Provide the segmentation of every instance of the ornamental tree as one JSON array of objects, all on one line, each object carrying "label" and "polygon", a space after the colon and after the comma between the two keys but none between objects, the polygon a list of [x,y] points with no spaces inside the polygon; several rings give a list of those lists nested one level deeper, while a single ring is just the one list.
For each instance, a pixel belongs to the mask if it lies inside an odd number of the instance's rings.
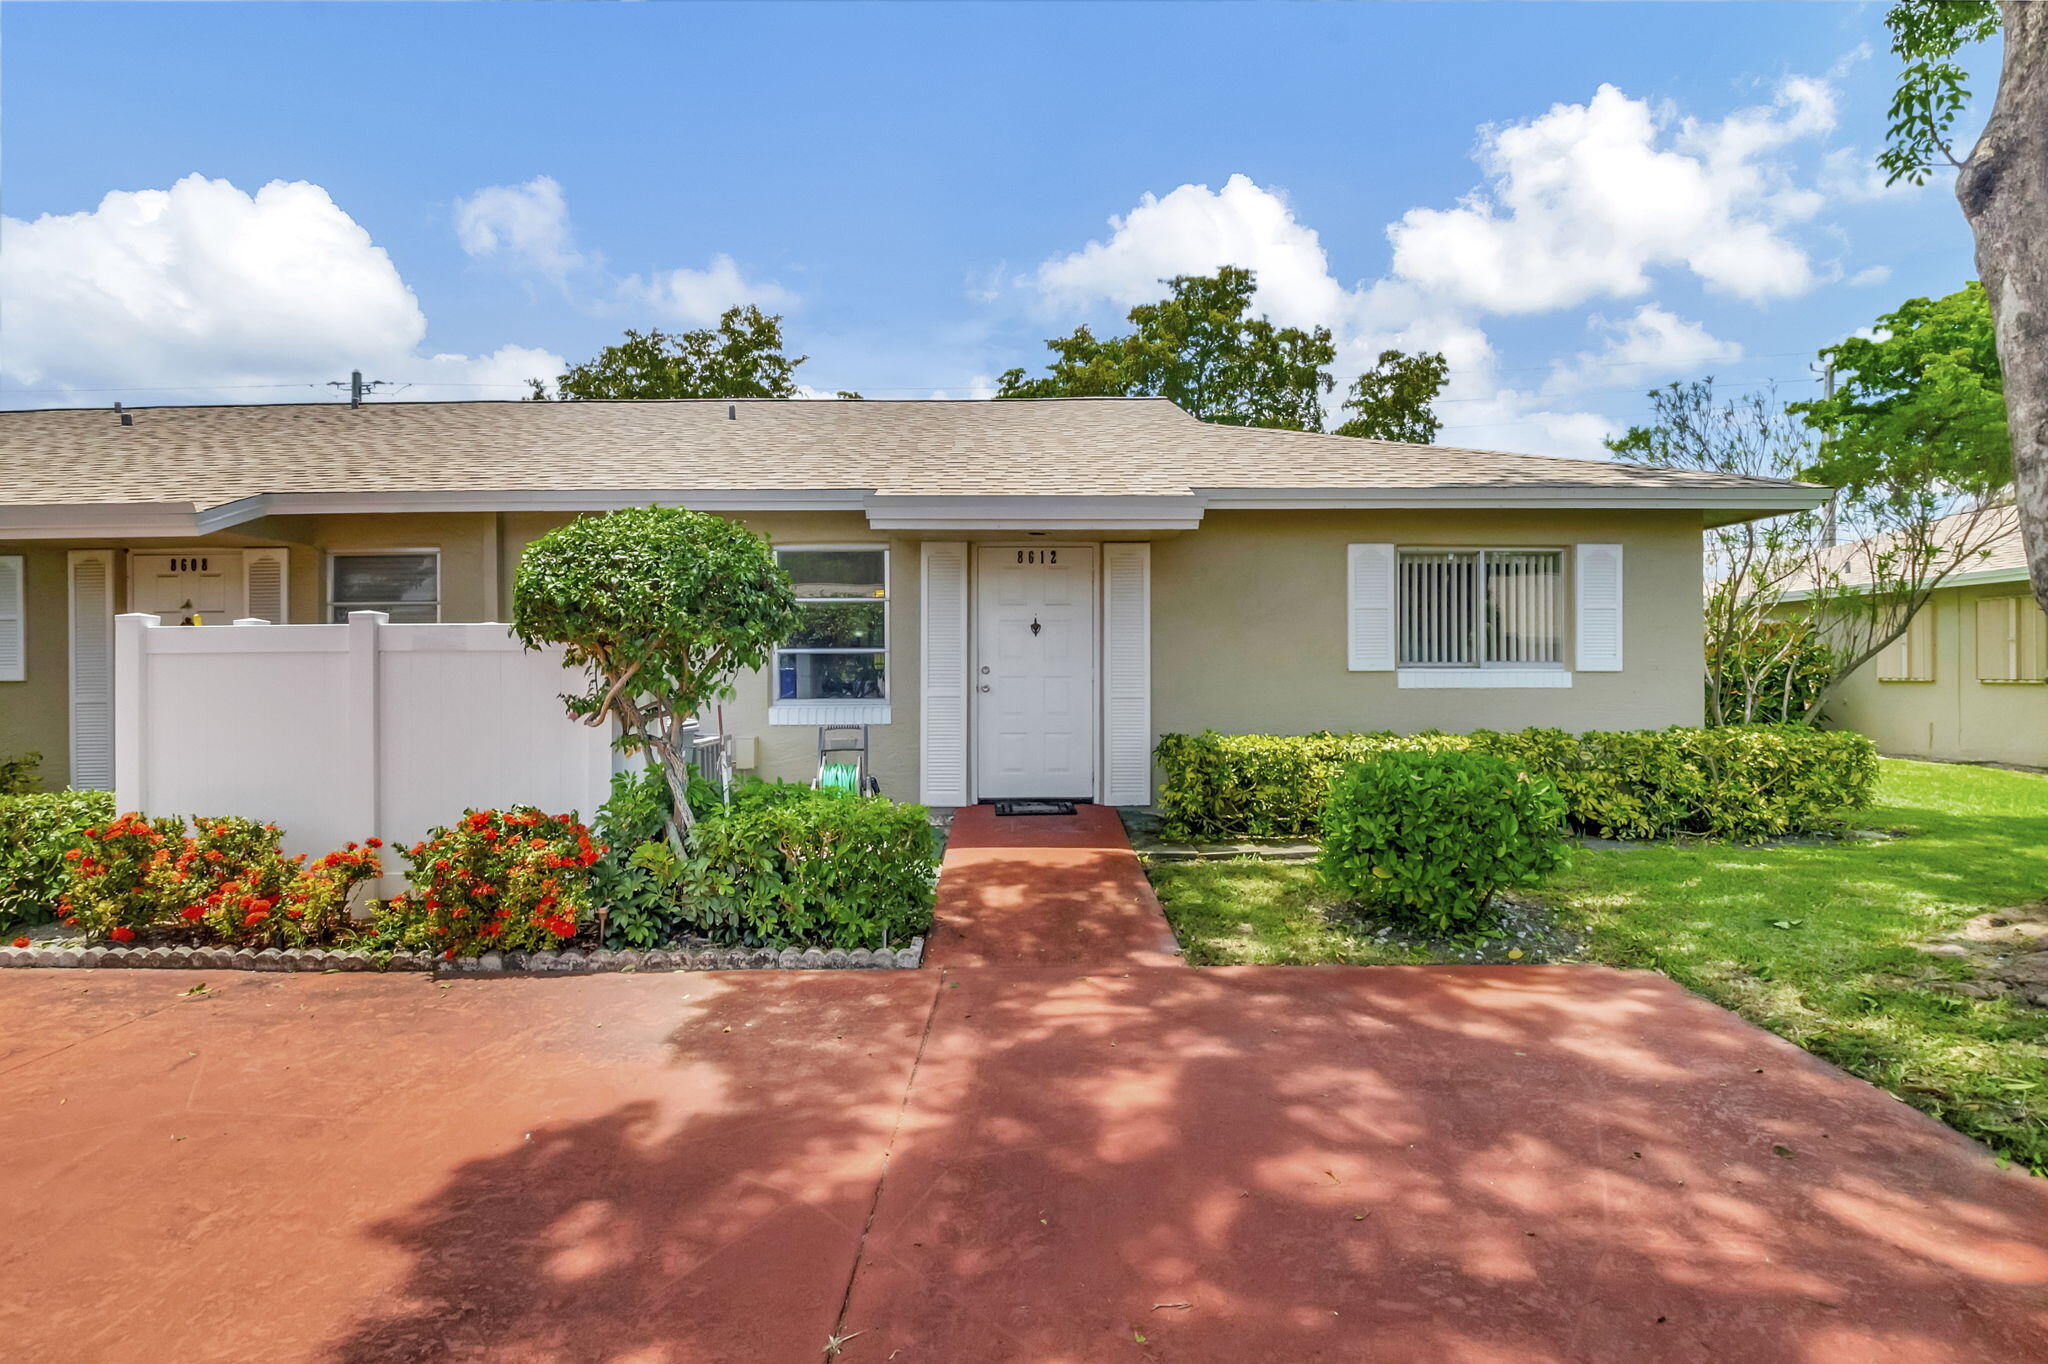
[{"label": "ornamental tree", "polygon": [[[1814,723],[1850,676],[1899,638],[1944,582],[1978,562],[2010,524],[2003,504],[1945,482],[1940,461],[1915,448],[1887,461],[1868,451],[1859,457],[1871,465],[1843,484],[1831,508],[1710,527],[1704,534],[1708,591],[1705,603],[1707,717],[1710,724],[1747,722],[1773,714]],[[1764,393],[1723,401],[1710,380],[1671,384],[1649,394],[1658,420],[1606,443],[1621,458],[1653,466],[1782,479],[1810,479],[1822,460],[1811,425]]]},{"label": "ornamental tree", "polygon": [[678,851],[692,819],[688,798],[689,764],[682,734],[684,722],[709,701],[730,695],[735,674],[764,666],[772,649],[796,627],[798,617],[791,586],[767,542],[731,521],[682,509],[649,506],[578,519],[537,538],[524,553],[514,586],[513,630],[528,648],[561,643],[568,666],[587,669],[589,686],[563,698],[569,712],[594,728],[616,719],[623,751],[647,753],[667,781],[673,799],[667,834]]}]

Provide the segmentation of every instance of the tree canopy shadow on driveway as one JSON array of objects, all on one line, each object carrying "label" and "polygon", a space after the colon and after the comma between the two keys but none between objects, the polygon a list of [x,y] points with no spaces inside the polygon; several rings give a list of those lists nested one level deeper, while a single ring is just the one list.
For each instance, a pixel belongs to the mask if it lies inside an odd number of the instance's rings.
[{"label": "tree canopy shadow on driveway", "polygon": [[458,1168],[439,1193],[373,1229],[412,1258],[397,1304],[358,1323],[332,1349],[335,1359],[808,1360],[839,1331],[847,1360],[892,1360],[2026,1360],[2048,1356],[2048,1185],[1996,1169],[1981,1151],[1887,1097],[1653,976],[1587,967],[954,971],[940,983],[910,1095],[876,1093],[877,1056],[823,1046],[835,1026],[853,1035],[871,997],[807,1004],[803,982],[771,992],[739,978],[671,1037],[673,1063],[724,1089],[720,1104],[672,1122],[653,1101],[634,1100]]}]

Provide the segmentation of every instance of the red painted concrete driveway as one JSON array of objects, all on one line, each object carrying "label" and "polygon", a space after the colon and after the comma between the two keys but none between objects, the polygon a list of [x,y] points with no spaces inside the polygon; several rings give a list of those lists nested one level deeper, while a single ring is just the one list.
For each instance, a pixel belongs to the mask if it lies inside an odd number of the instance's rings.
[{"label": "red painted concrete driveway", "polygon": [[1681,1360],[2012,1361],[2048,1359],[2048,1184],[2000,1169],[1962,1138],[1651,975],[1540,967],[743,974],[477,981],[170,972],[8,972],[0,982],[0,1356],[10,1361],[817,1360],[836,1329],[851,1361]]}]

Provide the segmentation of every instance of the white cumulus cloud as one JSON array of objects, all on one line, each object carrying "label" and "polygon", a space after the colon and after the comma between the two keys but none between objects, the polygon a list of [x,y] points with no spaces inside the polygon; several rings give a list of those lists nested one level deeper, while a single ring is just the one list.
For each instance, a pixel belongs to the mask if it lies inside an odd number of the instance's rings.
[{"label": "white cumulus cloud", "polygon": [[558,282],[590,262],[575,246],[564,195],[558,183],[544,174],[520,185],[486,187],[456,201],[453,212],[458,240],[464,251],[474,258],[498,258]]},{"label": "white cumulus cloud", "polygon": [[1707,285],[1751,301],[1802,294],[1817,282],[1808,254],[1785,229],[1819,209],[1820,196],[1796,187],[1769,154],[1833,127],[1833,104],[1825,83],[1802,78],[1787,81],[1772,106],[1742,110],[1715,124],[1680,118],[1604,84],[1587,104],[1557,105],[1533,121],[1486,130],[1478,156],[1488,182],[1453,209],[1413,208],[1388,230],[1395,274],[1458,301],[1495,313],[1538,312],[1609,297],[1639,296],[1650,289],[1653,268],[1687,269]]},{"label": "white cumulus cloud", "polygon": [[1189,183],[1160,198],[1147,193],[1129,214],[1110,218],[1111,237],[1042,264],[1033,282],[1051,306],[1085,306],[1101,300],[1128,306],[1160,297],[1159,281],[1176,275],[1210,273],[1227,263],[1256,270],[1260,308],[1287,326],[1324,323],[1344,307],[1344,291],[1332,277],[1317,233],[1299,223],[1281,193],[1260,187],[1244,174],[1233,174],[1220,191]]},{"label": "white cumulus cloud", "polygon": [[457,241],[471,258],[498,261],[515,272],[538,277],[590,312],[628,311],[668,323],[698,325],[714,322],[726,309],[750,303],[770,310],[792,306],[797,296],[771,280],[748,279],[732,256],[719,252],[704,269],[682,267],[617,277],[608,272],[603,256],[578,247],[564,191],[553,178],[542,174],[522,184],[487,186],[457,200],[453,208]]},{"label": "white cumulus cloud", "polygon": [[1161,278],[1236,264],[1258,272],[1257,308],[1285,325],[1330,327],[1338,348],[1332,420],[1345,387],[1384,348],[1443,351],[1450,363],[1450,380],[1438,405],[1446,443],[1506,446],[1546,453],[1599,456],[1617,424],[1597,412],[1573,410],[1588,389],[1680,377],[1740,357],[1742,349],[1647,299],[1622,321],[1588,317],[1603,344],[1553,365],[1539,381],[1509,385],[1485,326],[1486,317],[1553,312],[1607,298],[1642,298],[1668,273],[1754,304],[1798,294],[1827,281],[1798,235],[1829,198],[1793,171],[1796,149],[1826,136],[1837,124],[1833,89],[1827,80],[1796,76],[1781,82],[1768,101],[1715,120],[1693,119],[1604,85],[1584,104],[1559,104],[1531,120],[1484,129],[1476,155],[1484,181],[1452,208],[1416,207],[1387,227],[1392,267],[1378,280],[1348,285],[1338,277],[1317,231],[1297,218],[1283,191],[1233,173],[1218,190],[1197,183],[1142,197],[1129,212],[1110,218],[1108,235],[1045,262],[1018,281],[1039,309],[1066,316],[1104,304],[1124,307],[1159,297]]},{"label": "white cumulus cloud", "polygon": [[1616,382],[1645,387],[1664,379],[1696,372],[1707,366],[1741,359],[1743,351],[1741,344],[1716,338],[1702,326],[1649,303],[1619,323],[1599,316],[1591,320],[1592,327],[1605,336],[1605,344],[1597,351],[1579,353],[1572,361],[1557,366],[1545,388],[1547,394],[1556,395]]},{"label": "white cumulus cloud", "polygon": [[193,174],[164,190],[112,191],[91,211],[25,220],[0,218],[0,305],[7,326],[0,371],[9,388],[39,390],[18,399],[41,407],[62,401],[65,391],[124,389],[131,401],[284,400],[300,396],[286,386],[323,384],[359,367],[370,377],[415,384],[406,397],[503,396],[527,377],[559,373],[561,359],[548,352],[509,346],[485,356],[420,353],[428,322],[387,253],[317,184],[276,181],[248,194],[227,181]]}]

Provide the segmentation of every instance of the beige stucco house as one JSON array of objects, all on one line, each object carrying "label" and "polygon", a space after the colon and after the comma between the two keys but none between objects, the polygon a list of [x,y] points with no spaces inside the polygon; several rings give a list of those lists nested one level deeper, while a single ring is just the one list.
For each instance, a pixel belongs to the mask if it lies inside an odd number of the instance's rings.
[{"label": "beige stucco house", "polygon": [[2018,521],[2008,507],[1986,553],[1944,580],[1897,641],[1849,677],[1828,708],[1828,721],[1869,735],[1886,754],[2048,767],[2048,620],[2031,593]]},{"label": "beige stucco house", "polygon": [[1816,505],[1824,489],[1768,480],[1204,424],[1159,398],[1026,402],[681,402],[310,405],[0,413],[0,755],[41,750],[48,784],[110,784],[113,616],[136,610],[207,628],[242,618],[319,623],[372,607],[399,621],[505,621],[522,546],[577,514],[658,501],[736,518],[773,541],[807,605],[805,627],[762,673],[741,677],[719,717],[755,771],[808,780],[821,724],[869,725],[874,770],[886,793],[943,805],[1016,795],[1147,802],[1155,737],[1166,731],[1662,726],[1701,720],[1701,527]]}]

